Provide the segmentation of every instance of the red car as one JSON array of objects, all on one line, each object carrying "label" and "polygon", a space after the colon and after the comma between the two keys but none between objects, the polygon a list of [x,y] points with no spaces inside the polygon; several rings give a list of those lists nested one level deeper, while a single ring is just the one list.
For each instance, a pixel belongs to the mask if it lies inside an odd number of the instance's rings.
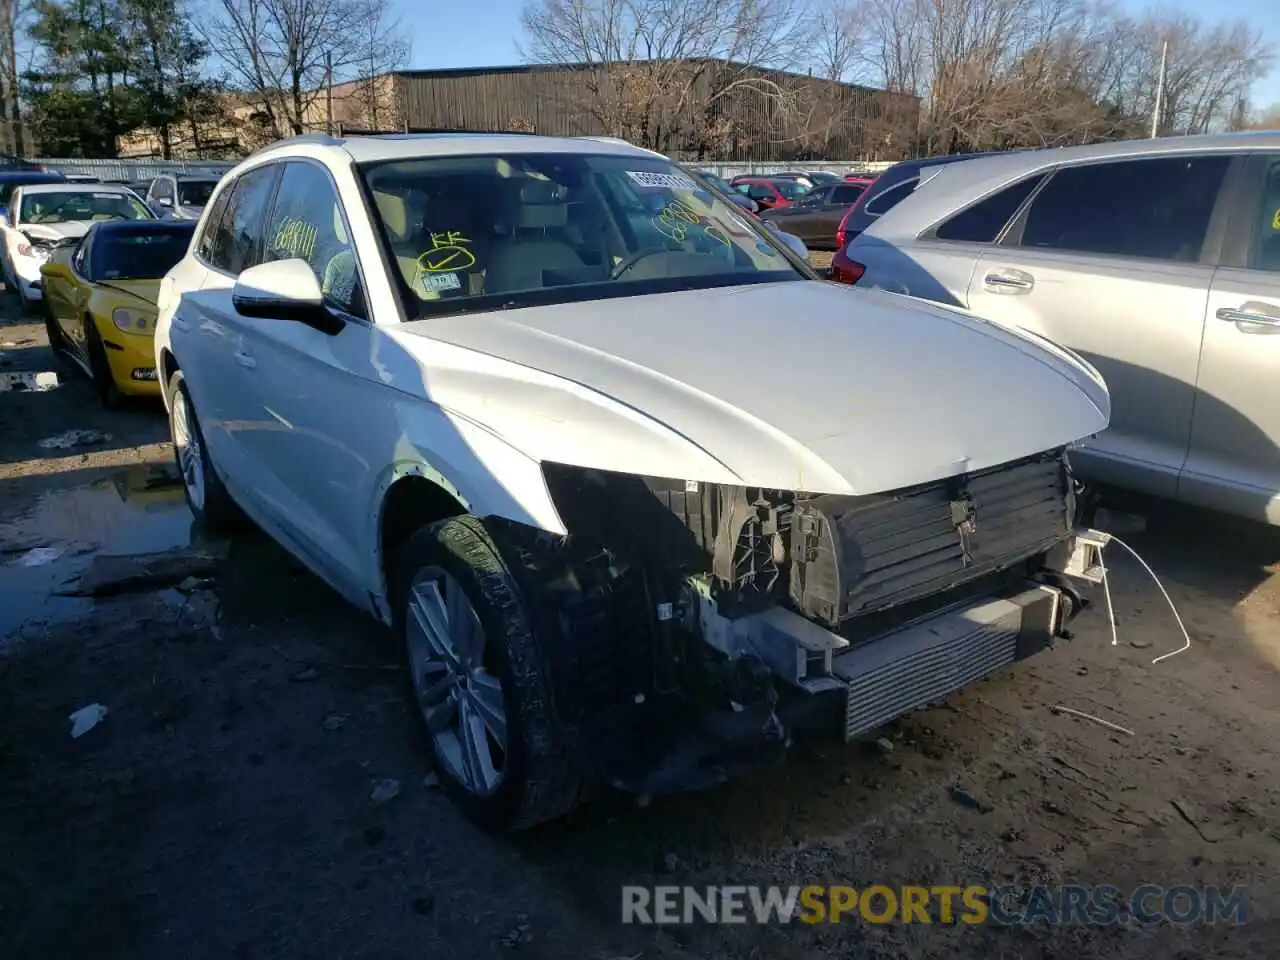
[{"label": "red car", "polygon": [[876,176],[868,174],[855,174],[851,173],[844,176],[843,180],[847,183],[852,183],[868,187],[875,181]]},{"label": "red car", "polygon": [[795,181],[762,177],[735,177],[731,183],[734,189],[755,201],[762,210],[785,208],[808,191],[804,186]]}]

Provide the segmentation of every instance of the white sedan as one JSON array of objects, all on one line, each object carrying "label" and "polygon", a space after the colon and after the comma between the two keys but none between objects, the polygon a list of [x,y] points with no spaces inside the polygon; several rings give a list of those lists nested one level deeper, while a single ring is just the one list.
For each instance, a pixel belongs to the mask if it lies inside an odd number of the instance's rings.
[{"label": "white sedan", "polygon": [[4,277],[7,284],[16,289],[25,309],[30,302],[42,299],[41,268],[58,245],[83,237],[93,222],[112,220],[142,220],[155,219],[153,214],[132,190],[121,186],[96,184],[91,186],[73,183],[23,185],[14,190],[7,217],[0,226]]}]

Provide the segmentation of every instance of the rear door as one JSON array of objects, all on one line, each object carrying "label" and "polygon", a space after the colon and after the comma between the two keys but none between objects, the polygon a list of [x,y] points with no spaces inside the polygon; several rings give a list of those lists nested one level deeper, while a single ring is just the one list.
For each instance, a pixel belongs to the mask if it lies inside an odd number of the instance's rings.
[{"label": "rear door", "polygon": [[1220,269],[1215,273],[1208,300],[1189,453],[1178,487],[1179,499],[1280,525],[1280,153],[1251,155],[1242,175],[1238,198],[1229,222]]},{"label": "rear door", "polygon": [[1105,378],[1112,394],[1111,427],[1074,454],[1073,461],[1086,476],[1168,497],[1176,496],[1178,477],[1188,452],[1206,304],[1227,209],[1219,201],[1232,161],[1228,156],[1179,155],[1094,162],[1058,168],[1025,206],[1000,243],[981,252],[969,286],[968,305],[976,314],[1044,336],[1082,354]]}]

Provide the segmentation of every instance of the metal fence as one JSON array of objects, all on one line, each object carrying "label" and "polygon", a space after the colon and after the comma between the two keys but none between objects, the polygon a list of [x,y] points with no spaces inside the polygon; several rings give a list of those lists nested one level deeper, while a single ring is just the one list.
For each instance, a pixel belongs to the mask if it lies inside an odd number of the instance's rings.
[{"label": "metal fence", "polygon": [[123,158],[113,159],[54,158],[29,158],[29,162],[40,164],[51,170],[67,175],[81,175],[92,176],[104,181],[118,180],[129,181],[156,177],[165,173],[222,173],[232,168],[236,163],[226,161],[158,160],[152,158],[138,159]]}]

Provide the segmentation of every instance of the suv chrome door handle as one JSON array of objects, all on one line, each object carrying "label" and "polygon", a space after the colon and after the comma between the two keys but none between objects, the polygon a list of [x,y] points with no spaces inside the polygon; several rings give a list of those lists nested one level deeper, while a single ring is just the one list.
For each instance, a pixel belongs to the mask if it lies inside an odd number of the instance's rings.
[{"label": "suv chrome door handle", "polygon": [[1237,308],[1227,307],[1219,308],[1216,312],[1216,317],[1220,320],[1236,323],[1243,323],[1280,328],[1280,307],[1263,302],[1255,301],[1249,301]]},{"label": "suv chrome door handle", "polygon": [[1034,287],[1034,278],[1030,274],[1020,270],[1007,269],[988,273],[984,278],[984,285],[990,292],[1009,294],[1026,293]]}]

